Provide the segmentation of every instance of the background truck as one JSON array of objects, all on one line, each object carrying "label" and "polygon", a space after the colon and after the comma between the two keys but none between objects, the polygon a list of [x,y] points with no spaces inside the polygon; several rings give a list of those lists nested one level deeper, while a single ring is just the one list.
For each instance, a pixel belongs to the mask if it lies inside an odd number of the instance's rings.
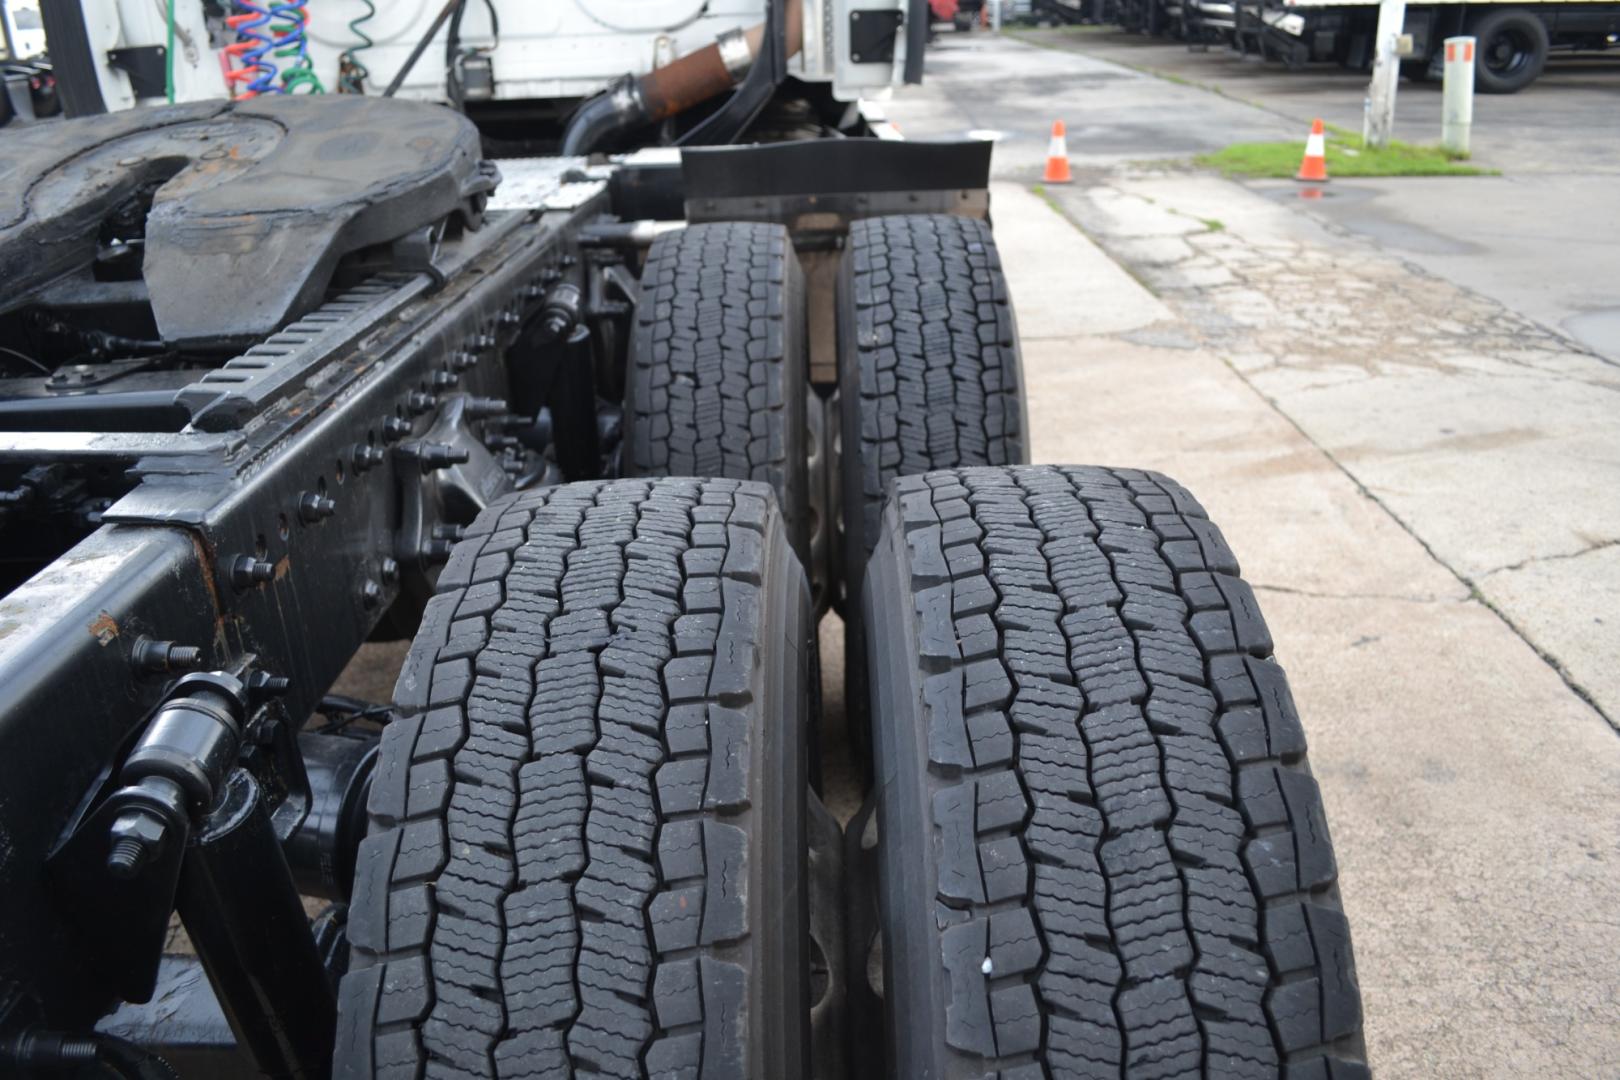
[{"label": "background truck", "polygon": [[[0,164],[0,1070],[9,1075],[832,1078],[1217,1071],[1239,1061],[1251,1076],[1365,1078],[1358,991],[1331,850],[1298,716],[1249,585],[1196,499],[1168,477],[1131,469],[1031,466],[1017,328],[989,221],[989,143],[910,143],[858,136],[860,109],[836,107],[840,64],[908,71],[926,26],[917,11],[776,1],[692,53],[629,70],[561,112],[554,98],[491,97],[530,118],[473,108],[478,66],[455,43],[459,1],[416,41],[449,43],[417,102],[373,94],[377,82],[410,84],[406,52],[346,93],[307,94],[292,12],[271,16],[279,69],[268,89],[100,112],[141,91],[140,60],[107,54],[155,46],[148,8],[46,6],[78,117],[6,130]],[[366,642],[411,639],[389,703],[331,692]],[[822,726],[817,618],[845,619],[847,724]],[[176,2],[175,38],[240,72],[255,10],[216,51],[193,6]],[[490,56],[497,86],[524,78],[505,37]],[[865,803],[844,827],[822,805],[833,789]],[[822,83],[793,57],[821,34]]]},{"label": "background truck", "polygon": [[[1620,4],[1598,0],[1494,0],[1459,2],[1408,4],[1403,31],[1412,38],[1413,51],[1402,63],[1403,74],[1415,79],[1438,78],[1443,60],[1443,42],[1447,37],[1467,35],[1477,37],[1476,88],[1485,93],[1514,93],[1536,80],[1553,51],[1603,51],[1620,43]],[[1332,60],[1357,69],[1371,65],[1378,12],[1377,1],[1329,2],[1325,0],[1267,0],[1259,4],[1240,4],[1239,33],[1251,35],[1261,48],[1294,67],[1311,60]]]}]

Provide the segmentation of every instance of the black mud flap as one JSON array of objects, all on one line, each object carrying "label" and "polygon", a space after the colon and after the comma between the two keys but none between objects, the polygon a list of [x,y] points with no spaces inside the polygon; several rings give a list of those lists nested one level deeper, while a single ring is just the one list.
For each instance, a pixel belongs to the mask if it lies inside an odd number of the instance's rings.
[{"label": "black mud flap", "polygon": [[686,214],[688,221],[770,221],[785,224],[795,231],[843,231],[851,219],[896,213],[954,213],[987,217],[989,173],[992,145],[989,141],[913,142],[868,138],[683,149],[681,166],[686,196]]}]

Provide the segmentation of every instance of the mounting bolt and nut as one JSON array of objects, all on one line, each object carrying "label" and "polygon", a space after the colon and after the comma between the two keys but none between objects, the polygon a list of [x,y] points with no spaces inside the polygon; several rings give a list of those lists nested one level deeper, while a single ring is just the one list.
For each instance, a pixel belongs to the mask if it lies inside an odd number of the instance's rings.
[{"label": "mounting bolt and nut", "polygon": [[399,563],[391,557],[384,557],[379,564],[380,575],[384,583],[393,584],[398,581],[400,568]]},{"label": "mounting bolt and nut", "polygon": [[116,819],[110,830],[112,844],[107,861],[108,871],[115,877],[126,880],[135,877],[146,864],[160,852],[166,838],[167,824],[159,815],[142,807],[133,807]]},{"label": "mounting bolt and nut", "polygon": [[449,371],[440,371],[433,373],[431,383],[435,388],[446,389],[453,387],[459,383],[459,375]]},{"label": "mounting bolt and nut", "polygon": [[430,563],[442,562],[448,559],[454,546],[454,542],[447,539],[438,538],[425,541],[420,550],[420,554],[423,561]]},{"label": "mounting bolt and nut", "polygon": [[383,597],[383,590],[379,583],[369,579],[364,579],[360,587],[360,596],[365,607],[374,608],[379,605]]},{"label": "mounting bolt and nut", "polygon": [[465,448],[449,444],[425,442],[409,442],[401,445],[398,449],[403,456],[417,461],[423,473],[426,473],[453,465],[465,463],[470,460],[470,451]]},{"label": "mounting bolt and nut", "polygon": [[463,525],[446,523],[440,523],[433,526],[431,532],[432,537],[436,539],[445,539],[454,542],[458,542],[464,539],[467,533],[467,527]]},{"label": "mounting bolt and nut", "polygon": [[247,554],[235,557],[230,566],[230,580],[235,587],[244,590],[269,581],[274,577],[274,564]]},{"label": "mounting bolt and nut", "polygon": [[285,694],[290,688],[290,679],[284,676],[277,676],[271,675],[261,670],[255,670],[247,677],[246,684],[249,690],[261,696],[279,696]]},{"label": "mounting bolt and nut", "polygon": [[414,415],[422,415],[434,409],[438,403],[437,395],[420,391],[414,391],[407,397],[407,409]]},{"label": "mounting bolt and nut", "polygon": [[334,499],[316,492],[309,492],[301,495],[298,503],[300,516],[303,521],[313,524],[332,516],[336,510],[336,504]]},{"label": "mounting bolt and nut", "polygon": [[452,354],[449,360],[450,366],[457,371],[465,371],[475,366],[479,358],[473,353],[465,351],[459,351]]},{"label": "mounting bolt and nut", "polygon": [[357,472],[364,472],[384,461],[386,456],[383,450],[370,444],[362,443],[355,446],[351,455],[352,463]]},{"label": "mounting bolt and nut", "polygon": [[475,419],[504,415],[509,407],[507,401],[498,398],[484,397],[467,397],[464,404],[464,412],[467,417]]},{"label": "mounting bolt and nut", "polygon": [[382,429],[385,441],[393,442],[411,433],[412,427],[410,422],[398,416],[390,416],[383,422]]},{"label": "mounting bolt and nut", "polygon": [[132,663],[141,670],[157,673],[188,670],[196,667],[201,662],[201,649],[194,646],[184,646],[171,641],[160,641],[143,636],[137,639],[132,650]]}]

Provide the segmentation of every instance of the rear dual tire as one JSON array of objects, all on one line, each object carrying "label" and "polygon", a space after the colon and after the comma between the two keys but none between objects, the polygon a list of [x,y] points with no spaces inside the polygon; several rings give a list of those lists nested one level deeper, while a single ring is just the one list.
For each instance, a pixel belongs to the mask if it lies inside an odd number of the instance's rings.
[{"label": "rear dual tire", "polygon": [[1319,793],[1305,760],[1303,733],[1262,617],[1224,540],[1186,490],[1156,473],[1026,466],[936,473],[897,482],[863,589],[875,731],[888,1076],[962,1078],[1229,1076],[1297,1080],[1363,1080],[1367,1075],[1354,970]]},{"label": "rear dual tire", "polygon": [[807,588],[768,487],[728,480],[663,479],[574,484],[509,496],[482,512],[444,570],[395,690],[400,717],[385,730],[369,805],[371,832],[360,848],[349,927],[353,966],[342,982],[336,1068],[338,1076],[690,1076],[709,1080],[807,1076],[809,1044],[805,789],[810,611]]},{"label": "rear dual tire", "polygon": [[689,226],[659,237],[650,248],[643,273],[626,379],[624,473],[634,476],[704,476],[761,481],[775,488],[793,548],[806,565],[811,524],[806,403],[808,390],[804,277],[785,227],[760,223],[709,223]]},{"label": "rear dual tire", "polygon": [[868,560],[877,544],[888,486],[897,478],[942,468],[1026,463],[1029,459],[1021,355],[1009,291],[990,226],[981,219],[935,214],[886,216],[856,221],[851,226],[837,284],[840,371],[842,576],[845,625],[846,708],[858,761],[869,755],[865,634],[860,591]]}]

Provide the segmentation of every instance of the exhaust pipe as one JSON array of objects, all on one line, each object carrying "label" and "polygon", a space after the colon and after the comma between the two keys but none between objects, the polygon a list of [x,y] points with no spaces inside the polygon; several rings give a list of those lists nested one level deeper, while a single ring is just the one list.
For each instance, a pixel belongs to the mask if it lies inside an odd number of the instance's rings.
[{"label": "exhaust pipe", "polygon": [[[641,77],[626,75],[580,106],[566,127],[561,149],[562,156],[584,156],[602,144],[609,135],[636,126],[660,121],[718,96],[741,82],[760,53],[765,33],[764,22],[744,30],[735,29],[720,35],[714,43],[678,59]],[[802,0],[786,0],[786,56],[796,55],[802,44]]]}]

